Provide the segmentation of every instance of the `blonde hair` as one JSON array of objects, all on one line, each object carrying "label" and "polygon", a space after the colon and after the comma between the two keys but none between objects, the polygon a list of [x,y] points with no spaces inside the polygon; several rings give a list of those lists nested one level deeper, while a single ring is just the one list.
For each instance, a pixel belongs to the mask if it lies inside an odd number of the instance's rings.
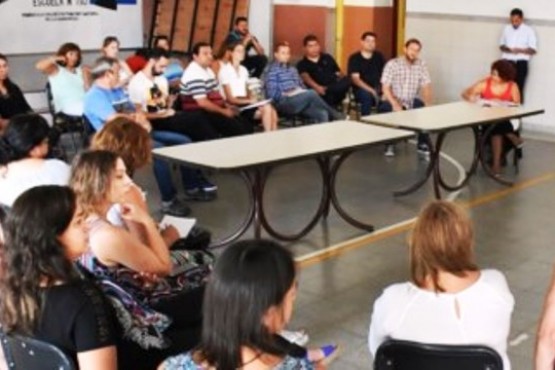
[{"label": "blonde hair", "polygon": [[411,276],[413,283],[420,287],[425,287],[427,281],[431,279],[435,292],[441,292],[445,291],[439,283],[439,271],[447,272],[463,278],[468,271],[477,271],[478,268],[474,260],[474,235],[472,223],[466,212],[459,206],[451,202],[441,201],[432,201],[421,210],[409,239]]},{"label": "blonde hair", "polygon": [[134,173],[136,169],[140,168],[151,162],[151,141],[148,132],[131,120],[124,117],[118,117],[105,124],[102,129],[95,134],[92,140],[91,149],[111,151],[121,157],[126,166],[127,170],[130,174]]},{"label": "blonde hair", "polygon": [[108,199],[111,187],[112,177],[115,171],[118,159],[118,155],[110,151],[98,150],[84,151],[73,160],[70,181],[70,186],[76,194],[77,202],[82,208],[86,215],[90,215],[96,213],[101,205]]}]

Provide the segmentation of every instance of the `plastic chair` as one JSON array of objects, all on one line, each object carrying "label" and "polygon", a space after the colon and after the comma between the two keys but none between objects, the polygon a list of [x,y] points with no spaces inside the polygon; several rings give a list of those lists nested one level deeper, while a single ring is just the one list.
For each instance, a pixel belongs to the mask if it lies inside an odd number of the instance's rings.
[{"label": "plastic chair", "polygon": [[[72,148],[75,154],[86,141],[87,129],[82,116],[71,116],[55,110],[53,94],[50,83],[48,81],[45,87],[49,111],[52,117],[54,134],[54,138],[56,134],[60,136],[64,134],[70,134],[71,138]],[[74,134],[77,134],[80,139],[80,143],[76,142]]]},{"label": "plastic chair", "polygon": [[70,358],[58,348],[48,343],[27,337],[16,335],[7,335],[0,329],[0,339],[5,358],[9,369],[36,370],[43,370],[47,369],[56,370],[77,370],[76,366]]},{"label": "plastic chair", "polygon": [[489,370],[503,370],[503,363],[499,354],[491,348],[479,345],[447,345],[429,344],[406,341],[394,340],[390,340],[385,342],[379,347],[374,360],[374,370]]}]

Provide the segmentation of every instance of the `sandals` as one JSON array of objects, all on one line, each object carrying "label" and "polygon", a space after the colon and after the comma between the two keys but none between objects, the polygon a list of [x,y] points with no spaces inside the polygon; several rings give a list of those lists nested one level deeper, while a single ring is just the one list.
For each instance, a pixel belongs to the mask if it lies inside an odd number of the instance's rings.
[{"label": "sandals", "polygon": [[[321,359],[314,361],[310,359],[307,351],[307,359],[312,362],[315,363],[321,364],[326,366],[333,362],[338,356],[340,351],[340,346],[338,345],[332,344],[334,345],[326,345],[318,348],[314,350],[319,350],[324,355]],[[309,351],[313,351],[313,350],[309,350]]]}]

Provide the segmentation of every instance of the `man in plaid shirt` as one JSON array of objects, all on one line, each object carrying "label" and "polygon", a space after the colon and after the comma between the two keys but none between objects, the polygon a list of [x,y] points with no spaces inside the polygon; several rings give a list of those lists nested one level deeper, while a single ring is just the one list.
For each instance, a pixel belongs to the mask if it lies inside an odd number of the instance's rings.
[{"label": "man in plaid shirt", "polygon": [[[390,60],[386,65],[383,72],[381,80],[384,100],[380,104],[378,109],[380,113],[419,108],[432,104],[432,92],[430,75],[426,65],[419,57],[422,46],[419,40],[415,39],[409,39],[405,44],[404,55],[400,57]],[[428,138],[425,134],[418,134],[418,152],[429,156]],[[386,146],[385,156],[395,156],[394,146],[391,144]]]}]

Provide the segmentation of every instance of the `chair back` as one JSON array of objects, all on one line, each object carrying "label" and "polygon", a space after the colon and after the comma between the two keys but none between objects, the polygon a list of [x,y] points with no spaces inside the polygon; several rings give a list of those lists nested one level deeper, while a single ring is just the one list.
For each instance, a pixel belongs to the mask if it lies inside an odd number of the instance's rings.
[{"label": "chair back", "polygon": [[488,347],[479,345],[447,345],[429,344],[406,341],[394,340],[390,340],[385,342],[379,347],[374,360],[374,370],[480,370],[503,370],[503,363],[501,357],[496,351]]},{"label": "chair back", "polygon": [[0,340],[8,368],[18,370],[43,370],[47,369],[58,370],[75,370],[77,369],[73,361],[63,352],[58,348],[48,343],[24,336],[16,335],[7,335],[0,330]]}]

